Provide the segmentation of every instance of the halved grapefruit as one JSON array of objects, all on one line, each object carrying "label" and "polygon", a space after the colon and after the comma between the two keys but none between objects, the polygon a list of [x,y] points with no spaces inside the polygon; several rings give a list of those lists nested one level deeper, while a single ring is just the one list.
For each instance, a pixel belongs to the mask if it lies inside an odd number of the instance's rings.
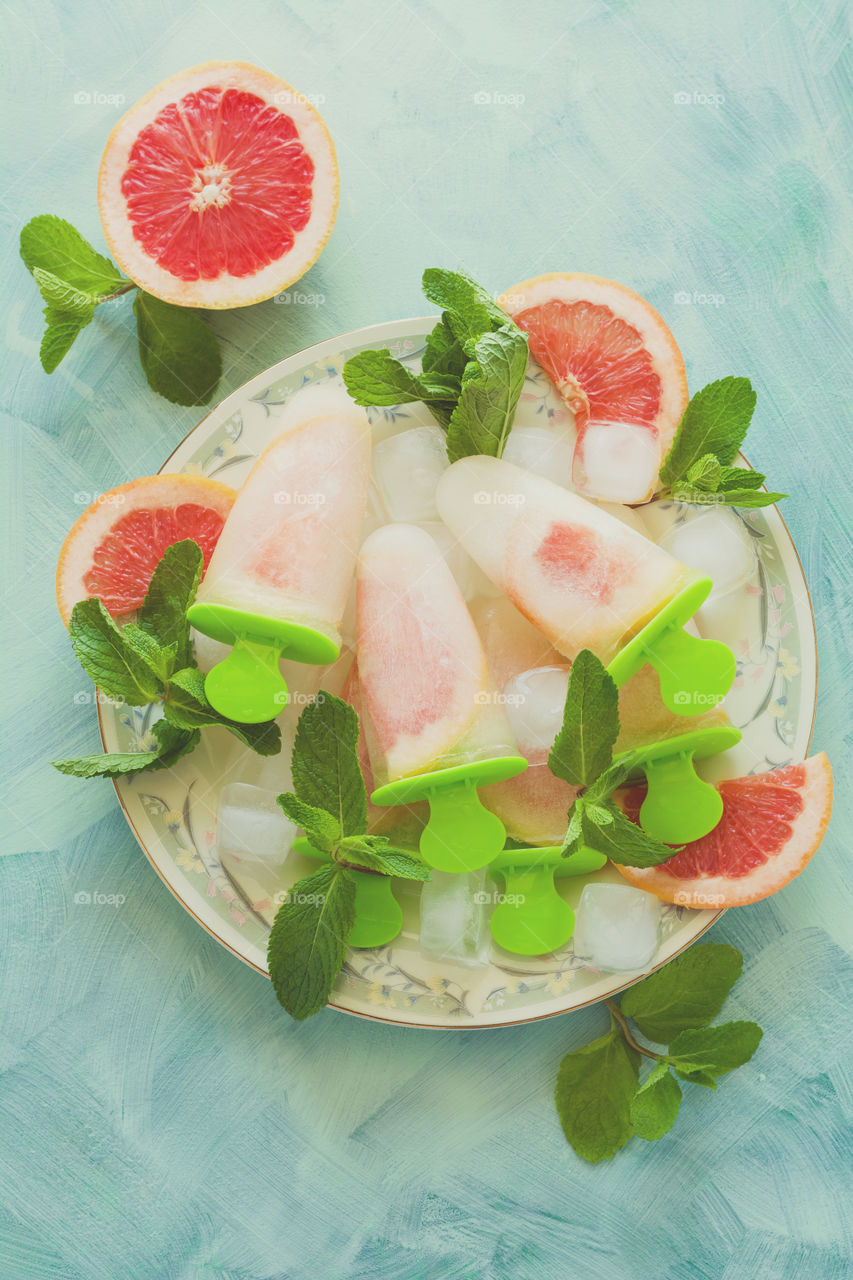
[{"label": "halved grapefruit", "polygon": [[154,570],[167,547],[184,539],[194,539],[202,549],[205,570],[237,493],[233,488],[208,478],[185,474],[167,474],[137,479],[106,492],[85,509],[71,529],[62,546],[57,567],[56,588],[58,609],[67,627],[74,604],[91,596],[99,597],[112,616],[127,614],[141,606]]},{"label": "halved grapefruit", "polygon": [[[828,825],[832,802],[832,771],[826,755],[821,752],[808,760],[773,771],[720,783],[718,788],[724,804],[723,819],[709,835],[688,844],[668,862],[648,869],[616,865],[616,869],[632,884],[668,902],[703,909],[737,906],[755,902],[777,891],[802,871],[817,849]],[[646,788],[638,787],[622,792],[618,798],[626,814],[636,823]]]},{"label": "halved grapefruit", "polygon": [[283,80],[257,67],[242,62],[210,62],[178,73],[152,90],[119,120],[109,137],[100,166],[98,200],[105,236],[116,262],[141,288],[169,303],[204,308],[231,308],[268,298],[301,277],[319,256],[334,223],[338,200],[338,170],[333,144],[321,115],[307,99]]},{"label": "halved grapefruit", "polygon": [[658,472],[688,401],[685,365],[675,339],[659,314],[641,296],[617,282],[581,273],[551,273],[521,282],[497,299],[500,305],[529,336],[531,356],[543,367],[572,413],[578,434],[573,465],[573,483],[588,496],[616,502],[643,502],[650,497],[658,483]]}]

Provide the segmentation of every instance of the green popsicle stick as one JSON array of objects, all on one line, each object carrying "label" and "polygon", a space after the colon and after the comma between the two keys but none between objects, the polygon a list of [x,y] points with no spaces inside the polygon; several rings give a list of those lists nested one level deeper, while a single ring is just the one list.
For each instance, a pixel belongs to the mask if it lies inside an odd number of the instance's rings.
[{"label": "green popsicle stick", "polygon": [[503,877],[505,884],[503,897],[490,917],[490,929],[494,940],[503,948],[516,954],[536,955],[559,949],[573,935],[575,919],[574,912],[557,891],[554,877],[589,874],[602,868],[607,860],[605,855],[583,846],[568,858],[562,858],[560,845],[519,849],[505,849],[490,866],[490,875]]},{"label": "green popsicle stick", "polygon": [[732,651],[721,642],[695,637],[684,631],[683,626],[693,615],[712,589],[713,581],[705,576],[685,586],[616,656],[606,668],[619,687],[649,662],[659,674],[662,701],[673,714],[695,715],[717,704],[731,688],[736,672],[736,662]]},{"label": "green popsicle stick", "polygon": [[339,646],[328,636],[310,627],[216,604],[196,603],[190,609],[187,616],[192,626],[215,639],[233,646],[230,654],[214,666],[205,679],[205,693],[212,706],[224,716],[243,723],[263,723],[279,715],[287,701],[288,688],[278,666],[282,657],[317,665],[333,662],[339,656]]},{"label": "green popsicle stick", "polygon": [[732,726],[718,726],[693,731],[642,749],[638,766],[646,775],[648,791],[639,813],[640,825],[647,834],[667,844],[682,844],[699,839],[714,829],[722,817],[723,802],[717,789],[700,778],[694,769],[694,760],[711,756],[732,747],[742,740],[740,732]]},{"label": "green popsicle stick", "polygon": [[[392,878],[382,874],[352,869],[352,876],[355,883],[355,923],[347,944],[356,948],[376,948],[387,944],[399,934],[403,923],[403,912],[393,893]],[[318,861],[329,862],[328,856],[316,849],[306,837],[297,837],[293,843],[293,851]]]},{"label": "green popsicle stick", "polygon": [[420,852],[427,865],[438,870],[456,873],[474,871],[486,865],[501,852],[506,838],[505,828],[498,817],[485,808],[478,795],[478,787],[514,776],[527,768],[527,761],[521,756],[506,756],[452,767],[394,781],[375,790],[370,798],[376,805],[389,805],[427,799],[430,809],[429,820],[420,837]]}]

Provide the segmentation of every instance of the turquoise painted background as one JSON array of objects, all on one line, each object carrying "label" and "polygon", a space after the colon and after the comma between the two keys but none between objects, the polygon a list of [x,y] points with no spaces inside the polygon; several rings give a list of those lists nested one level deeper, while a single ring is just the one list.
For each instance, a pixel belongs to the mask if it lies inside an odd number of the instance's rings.
[{"label": "turquoise painted background", "polygon": [[[849,406],[850,222],[849,38],[843,2],[644,3],[328,0],[123,0],[115,5],[29,0],[5,11],[6,171],[1,195],[6,261],[4,690],[8,782],[0,870],[0,1189],[0,1279],[125,1280],[545,1280],[595,1276],[597,1280],[748,1280],[851,1276],[852,950],[849,798],[850,492]],[[715,1094],[693,1089],[672,1135],[652,1146],[637,1141],[608,1166],[586,1167],[564,1145],[550,1097],[559,1057],[602,1029],[601,1009],[507,1030],[440,1035],[370,1024],[327,1011],[301,1026],[282,1015],[266,982],[208,939],[156,878],[124,824],[110,783],[81,783],[50,771],[46,759],[98,748],[94,710],[55,611],[52,580],[57,549],[84,496],[155,469],[201,414],[157,399],[142,383],[129,304],[104,307],[52,379],[39,370],[40,301],[16,254],[19,225],[38,211],[64,214],[101,245],[94,190],[100,152],[117,114],[163,77],[212,56],[262,63],[321,101],[341,156],[342,204],[334,236],[303,288],[323,301],[213,316],[227,356],[223,394],[283,356],[344,329],[424,311],[418,279],[425,264],[463,265],[495,290],[540,271],[575,268],[624,280],[659,306],[685,351],[692,387],[729,372],[751,375],[760,395],[748,453],[778,489],[813,592],[821,658],[821,697],[814,740],[837,764],[837,812],[821,853],[805,874],[776,899],[726,916],[712,934],[742,947],[747,968],[731,1005],[766,1028],[759,1055]],[[74,905],[81,889],[125,896],[121,907]]]}]

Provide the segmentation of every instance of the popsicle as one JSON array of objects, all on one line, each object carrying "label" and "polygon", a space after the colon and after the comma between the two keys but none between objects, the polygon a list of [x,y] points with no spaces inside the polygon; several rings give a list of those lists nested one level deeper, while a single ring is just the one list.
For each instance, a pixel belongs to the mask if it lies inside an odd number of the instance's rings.
[{"label": "popsicle", "polygon": [[189,614],[192,625],[204,633],[233,646],[231,653],[207,674],[204,691],[214,707],[229,718],[258,723],[277,715],[287,698],[287,685],[278,668],[281,657],[321,665],[335,661],[340,649],[340,625],[358,551],[368,489],[371,432],[365,414],[341,391],[336,400],[326,395],[323,412],[314,417],[292,418],[257,460],[233,506]]},{"label": "popsicle", "polygon": [[619,686],[649,662],[659,674],[662,700],[673,713],[685,715],[714,704],[726,694],[735,676],[735,660],[727,646],[690,635],[682,629],[712,588],[712,581],[695,573],[629,526],[578,495],[501,459],[481,455],[461,459],[450,466],[438,484],[437,503],[441,516],[486,574],[563,655],[573,659],[582,648],[590,648],[605,663]]},{"label": "popsicle", "polygon": [[357,573],[357,650],[363,721],[376,788],[372,795],[373,804],[390,805],[428,799],[431,815],[419,841],[422,855],[429,866],[448,871],[471,871],[487,864],[504,846],[504,825],[479,802],[478,786],[517,774],[528,766],[516,748],[504,708],[496,696],[479,636],[461,593],[436,543],[426,532],[412,525],[392,524],[373,532],[362,546]]}]

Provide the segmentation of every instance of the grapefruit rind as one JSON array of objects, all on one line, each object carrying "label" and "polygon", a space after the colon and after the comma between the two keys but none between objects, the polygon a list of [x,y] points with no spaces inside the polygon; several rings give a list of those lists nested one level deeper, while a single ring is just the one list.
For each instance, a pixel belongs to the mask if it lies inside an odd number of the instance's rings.
[{"label": "grapefruit rind", "polygon": [[498,304],[513,318],[522,312],[555,299],[571,303],[584,301],[609,308],[618,317],[636,328],[641,335],[661,381],[660,405],[655,421],[658,430],[662,459],[666,456],[688,401],[687,380],[684,359],[672,334],[662,317],[641,295],[617,282],[585,273],[556,273],[544,274],[518,283],[497,299]]},{"label": "grapefruit rind", "polygon": [[742,877],[704,876],[687,881],[667,874],[665,863],[657,867],[639,868],[614,864],[616,870],[631,884],[654,895],[665,902],[700,910],[725,908],[751,904],[769,896],[785,886],[804,869],[820,845],[829,821],[832,805],[833,783],[831,766],[825,753],[821,752],[803,762],[805,777],[799,791],[803,800],[802,810],[792,819],[790,836],[778,854],[770,855],[763,864]]},{"label": "grapefruit rind", "polygon": [[[249,63],[213,60],[177,73],[151,90],[125,113],[110,132],[100,165],[98,181],[98,202],[105,239],[117,264],[140,288],[170,304],[209,309],[228,309],[268,299],[303,276],[316,261],[330,236],[338,208],[339,178],[335,147],[321,114],[301,93],[283,80]],[[236,277],[226,274],[207,280],[184,281],[158,265],[135,239],[122,188],[122,179],[128,165],[131,150],[141,131],[165,108],[185,95],[213,86],[253,93],[269,105],[287,111],[298,131],[298,139],[314,163],[311,216],[307,225],[297,236],[292,250],[249,277]]]},{"label": "grapefruit rind", "polygon": [[145,508],[167,508],[192,503],[215,510],[226,519],[236,496],[236,490],[218,481],[205,477],[180,473],[143,477],[116,487],[99,496],[77,519],[63,542],[57,565],[56,580],[57,605],[63,622],[68,626],[74,605],[89,595],[84,585],[85,576],[92,566],[95,552],[118,520],[136,509]]}]

